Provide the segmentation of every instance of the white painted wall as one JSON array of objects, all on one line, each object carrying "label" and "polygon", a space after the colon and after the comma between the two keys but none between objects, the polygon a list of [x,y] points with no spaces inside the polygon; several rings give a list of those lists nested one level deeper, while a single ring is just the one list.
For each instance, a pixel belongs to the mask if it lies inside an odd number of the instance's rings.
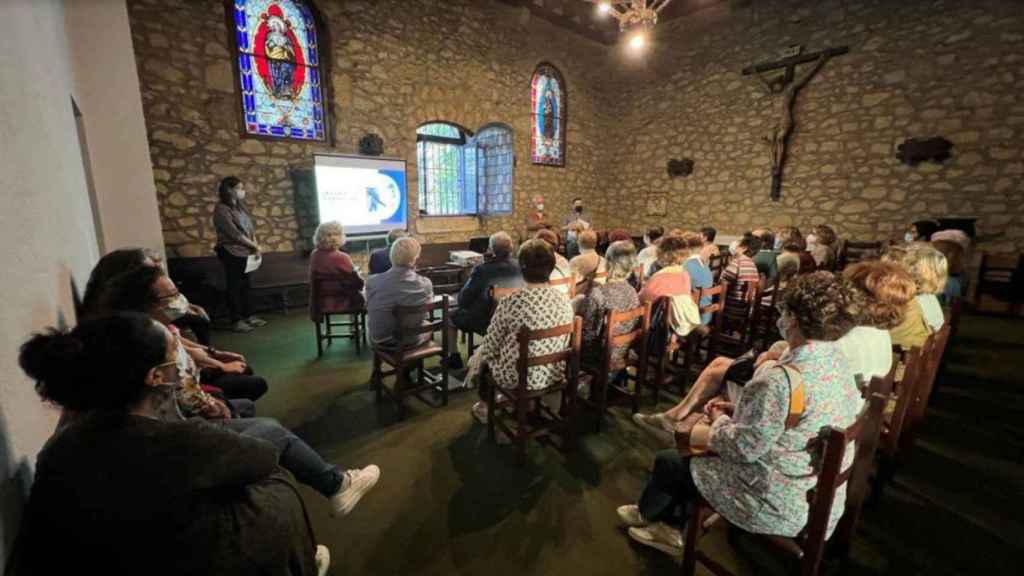
[{"label": "white painted wall", "polygon": [[142,105],[135,57],[125,0],[65,0],[67,37],[71,52],[74,96],[83,116],[100,224],[99,236],[101,249],[108,251],[134,245],[163,251],[164,245]]},{"label": "white painted wall", "polygon": [[42,404],[17,364],[18,347],[29,334],[49,325],[74,325],[71,281],[82,290],[100,253],[71,101],[73,94],[84,117],[100,217],[107,250],[130,244],[162,249],[162,239],[125,0],[0,0],[0,223],[0,501],[0,566],[4,563],[16,530],[38,452],[53,430],[58,411]]}]

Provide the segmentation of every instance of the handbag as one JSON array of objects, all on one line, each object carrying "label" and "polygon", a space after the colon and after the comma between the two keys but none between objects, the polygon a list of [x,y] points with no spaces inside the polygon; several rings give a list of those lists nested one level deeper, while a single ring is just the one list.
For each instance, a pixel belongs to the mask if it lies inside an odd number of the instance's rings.
[{"label": "handbag", "polygon": [[742,386],[752,379],[756,368],[755,363],[757,357],[754,350],[752,349],[735,359],[728,367],[723,377],[723,382],[732,382],[738,385]]},{"label": "handbag", "polygon": [[[679,422],[676,427],[675,434],[677,448],[681,453],[693,456],[701,455],[709,451],[711,428],[712,423],[708,415],[702,412],[691,414]],[[803,379],[799,369],[792,365],[786,364],[778,364],[779,368],[783,369],[789,384],[790,394],[788,411],[785,423],[785,430],[791,430],[797,426],[806,409],[806,391]]]}]

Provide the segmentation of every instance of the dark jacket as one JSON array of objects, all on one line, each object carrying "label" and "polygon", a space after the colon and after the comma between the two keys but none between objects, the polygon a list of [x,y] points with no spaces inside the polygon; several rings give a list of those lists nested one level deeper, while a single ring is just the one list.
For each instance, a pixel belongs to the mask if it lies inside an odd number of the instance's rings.
[{"label": "dark jacket", "polygon": [[453,315],[453,321],[459,329],[480,334],[485,334],[490,323],[493,307],[489,292],[491,286],[504,287],[524,287],[525,285],[518,262],[512,258],[487,261],[475,267],[466,283],[458,295],[459,308]]},{"label": "dark jacket", "polygon": [[14,574],[62,574],[233,575],[284,574],[297,576],[315,574],[315,544],[304,506],[292,478],[278,467],[276,451],[271,444],[199,422],[170,423],[123,413],[86,413],[50,439],[38,456],[36,475],[14,558]]},{"label": "dark jacket", "polygon": [[386,272],[391,269],[392,265],[390,259],[390,248],[380,248],[373,251],[370,256],[369,263],[369,274],[378,274]]}]

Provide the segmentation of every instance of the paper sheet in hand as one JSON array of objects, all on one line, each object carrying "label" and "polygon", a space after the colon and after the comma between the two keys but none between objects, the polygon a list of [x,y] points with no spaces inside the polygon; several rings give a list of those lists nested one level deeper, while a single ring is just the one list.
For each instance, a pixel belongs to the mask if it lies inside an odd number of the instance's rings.
[{"label": "paper sheet in hand", "polygon": [[246,274],[250,273],[258,269],[262,263],[262,259],[261,255],[255,254],[247,256],[247,262],[245,270]]}]

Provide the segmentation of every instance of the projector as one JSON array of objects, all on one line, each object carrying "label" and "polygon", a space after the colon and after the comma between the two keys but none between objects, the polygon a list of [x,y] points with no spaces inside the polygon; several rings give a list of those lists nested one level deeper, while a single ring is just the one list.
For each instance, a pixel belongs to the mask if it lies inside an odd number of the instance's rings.
[{"label": "projector", "polygon": [[484,255],[474,251],[464,250],[459,251],[450,251],[449,255],[449,259],[451,263],[461,266],[466,267],[474,266],[482,263],[484,259]]}]

